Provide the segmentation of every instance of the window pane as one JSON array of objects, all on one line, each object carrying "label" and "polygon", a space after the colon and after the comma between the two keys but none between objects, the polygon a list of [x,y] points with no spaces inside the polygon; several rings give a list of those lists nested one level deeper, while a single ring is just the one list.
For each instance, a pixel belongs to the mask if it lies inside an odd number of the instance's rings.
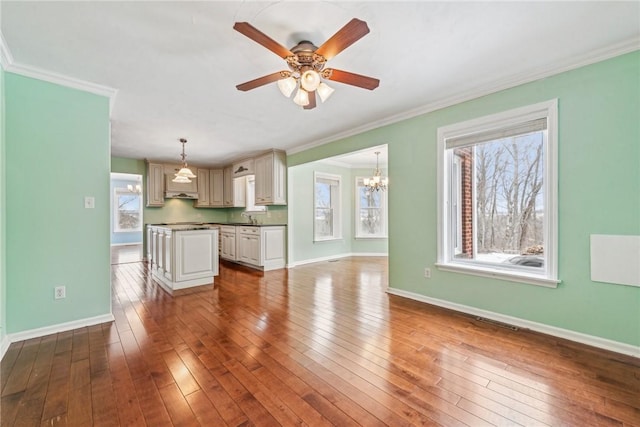
[{"label": "window pane", "polygon": [[365,187],[360,187],[360,206],[365,207],[372,207],[381,208],[381,193],[377,191],[368,191]]},{"label": "window pane", "polygon": [[363,236],[370,235],[380,235],[383,233],[382,224],[382,213],[380,208],[360,208],[360,232]]},{"label": "window pane", "polygon": [[314,182],[314,240],[331,240],[340,238],[341,234],[340,217],[340,176],[320,173],[314,173]]},{"label": "window pane", "polygon": [[543,221],[544,217],[543,171],[544,159],[543,146],[544,130],[532,133],[494,140],[468,147],[451,149],[451,185],[450,199],[454,205],[451,210],[452,240],[455,258],[502,264],[506,266],[543,267],[544,239]]},{"label": "window pane", "polygon": [[329,237],[333,235],[333,216],[331,208],[323,208],[317,207],[315,216],[316,234],[318,236],[325,237]]},{"label": "window pane", "polygon": [[135,231],[141,229],[141,199],[139,194],[118,194],[117,199],[117,229],[121,231]]}]

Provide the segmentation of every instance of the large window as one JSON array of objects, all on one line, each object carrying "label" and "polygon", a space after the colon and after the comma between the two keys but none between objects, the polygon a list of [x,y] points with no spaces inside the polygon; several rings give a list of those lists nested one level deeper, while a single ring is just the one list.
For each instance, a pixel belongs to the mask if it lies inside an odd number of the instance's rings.
[{"label": "large window", "polygon": [[332,240],[341,238],[341,214],[340,210],[341,188],[341,177],[337,175],[333,175],[316,172],[314,175],[314,241]]},{"label": "large window", "polygon": [[142,206],[141,193],[133,189],[121,188],[116,188],[114,194],[114,232],[137,232],[142,231]]},{"label": "large window", "polygon": [[555,100],[437,129],[438,130],[439,172],[439,211],[438,264],[440,268],[549,286],[557,286],[556,249],[557,245],[556,206],[557,101]]},{"label": "large window", "polygon": [[364,186],[362,177],[356,177],[355,218],[356,238],[387,238],[387,213],[386,192],[381,190],[377,191],[372,190]]}]

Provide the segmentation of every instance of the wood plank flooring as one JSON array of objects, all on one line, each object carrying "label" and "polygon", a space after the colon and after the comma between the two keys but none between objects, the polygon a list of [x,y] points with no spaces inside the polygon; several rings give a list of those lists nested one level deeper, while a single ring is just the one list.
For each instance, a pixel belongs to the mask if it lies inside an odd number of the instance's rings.
[{"label": "wood plank flooring", "polygon": [[527,331],[516,331],[477,321],[472,317],[386,294],[387,260],[380,258],[352,258],[263,273],[223,264],[215,285],[180,291],[171,297],[151,278],[143,262],[112,265],[114,322],[12,344],[0,363],[1,426],[251,426],[305,425],[312,426],[401,426],[418,425],[469,426],[502,425],[545,426],[640,426],[640,360]]}]

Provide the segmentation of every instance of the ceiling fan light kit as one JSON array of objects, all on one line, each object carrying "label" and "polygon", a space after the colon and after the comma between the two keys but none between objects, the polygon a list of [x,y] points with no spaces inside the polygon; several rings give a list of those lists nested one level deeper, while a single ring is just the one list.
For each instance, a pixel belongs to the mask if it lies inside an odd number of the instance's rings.
[{"label": "ceiling fan light kit", "polygon": [[298,90],[296,95],[293,100],[297,105],[301,106],[305,106],[309,105],[309,94],[306,90],[301,87]]},{"label": "ceiling fan light kit", "polygon": [[238,90],[247,91],[274,82],[278,82],[278,87],[284,96],[290,97],[294,90],[298,89],[293,101],[306,109],[313,109],[316,105],[316,91],[323,103],[335,91],[322,80],[330,80],[371,90],[379,86],[379,80],[374,78],[336,69],[324,68],[327,60],[332,58],[370,32],[366,22],[354,18],[319,47],[308,41],[304,40],[289,50],[247,22],[236,22],[233,28],[237,31],[265,47],[284,59],[291,71],[280,71],[237,85]]},{"label": "ceiling fan light kit", "polygon": [[296,79],[290,76],[286,78],[278,80],[277,83],[279,88],[281,92],[285,97],[289,98],[297,86],[297,82]]}]

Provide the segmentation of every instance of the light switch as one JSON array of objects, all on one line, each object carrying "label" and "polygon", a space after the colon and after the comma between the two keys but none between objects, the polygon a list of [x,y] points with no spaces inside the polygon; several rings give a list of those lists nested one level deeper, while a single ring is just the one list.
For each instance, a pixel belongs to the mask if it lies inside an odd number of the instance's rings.
[{"label": "light switch", "polygon": [[84,207],[87,209],[91,209],[95,208],[95,198],[90,196],[86,196],[84,199]]}]

